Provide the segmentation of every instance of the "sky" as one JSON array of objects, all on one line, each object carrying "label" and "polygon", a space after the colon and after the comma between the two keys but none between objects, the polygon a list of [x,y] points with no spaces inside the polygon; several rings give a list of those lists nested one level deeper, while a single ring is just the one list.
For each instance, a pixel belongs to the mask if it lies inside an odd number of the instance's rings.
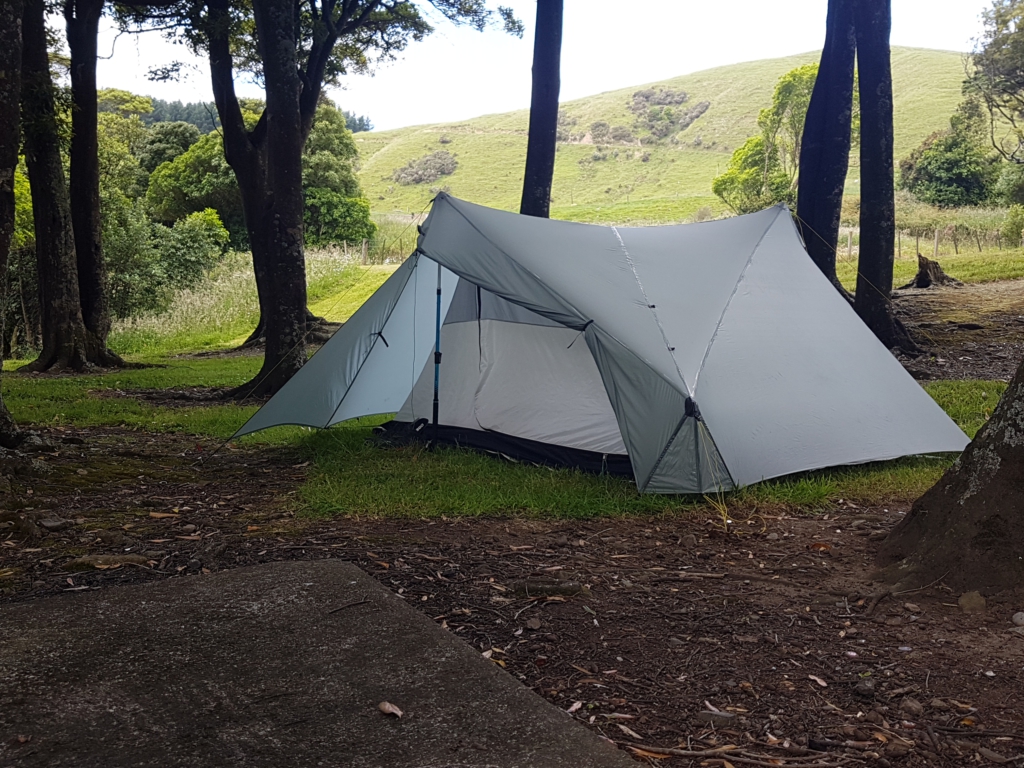
[{"label": "sky", "polygon": [[[826,0],[698,0],[564,0],[561,101],[660,80],[727,64],[783,56],[819,49],[824,37]],[[498,28],[479,32],[436,20],[434,33],[423,42],[411,44],[398,61],[378,65],[373,75],[348,75],[340,89],[331,89],[328,94],[343,109],[369,116],[377,130],[420,124],[453,121],[529,107],[535,1],[531,0],[500,0],[513,8],[527,28],[523,38],[511,37]],[[119,88],[168,100],[212,101],[208,67],[184,48],[167,41],[158,33],[117,37],[108,24],[101,32],[100,53],[111,57],[101,60],[97,72],[100,87]],[[992,0],[893,0],[892,45],[968,51],[981,31],[980,15]],[[185,77],[177,83],[153,83],[146,79],[147,70],[174,60],[189,62]],[[261,97],[263,92],[253,83],[236,83],[240,95]]]}]

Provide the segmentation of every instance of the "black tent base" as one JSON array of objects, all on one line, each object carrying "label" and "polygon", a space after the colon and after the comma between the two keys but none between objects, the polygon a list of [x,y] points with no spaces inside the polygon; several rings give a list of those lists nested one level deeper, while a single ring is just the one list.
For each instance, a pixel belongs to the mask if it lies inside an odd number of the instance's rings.
[{"label": "black tent base", "polygon": [[[584,472],[633,478],[634,474],[628,455],[603,453],[570,448],[517,437],[494,431],[475,430],[443,425],[437,425],[437,443],[472,449],[491,454],[516,462],[523,462],[543,466],[573,468]],[[389,444],[430,443],[434,435],[434,428],[425,418],[413,423],[392,420],[376,428],[375,433],[380,441]]]}]

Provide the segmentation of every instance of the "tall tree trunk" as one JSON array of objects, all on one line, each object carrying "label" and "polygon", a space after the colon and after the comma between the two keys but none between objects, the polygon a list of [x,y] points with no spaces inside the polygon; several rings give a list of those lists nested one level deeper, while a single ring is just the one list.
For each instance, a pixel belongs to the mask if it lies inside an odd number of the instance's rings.
[{"label": "tall tree trunk", "polygon": [[855,19],[861,115],[861,154],[860,251],[854,308],[864,322],[887,347],[901,347],[909,351],[917,349],[905,328],[894,316],[891,299],[895,243],[894,165],[893,152],[893,106],[890,50],[891,0],[856,0]]},{"label": "tall tree trunk", "polygon": [[817,266],[843,294],[847,295],[836,276],[836,260],[842,204],[851,147],[854,69],[856,45],[852,0],[829,0],[825,42],[817,76],[806,116],[799,161],[799,176],[797,210],[800,229],[809,254]]},{"label": "tall tree trunk", "polygon": [[[0,5],[0,283],[6,284],[10,247],[13,237],[15,218],[14,176],[18,161],[20,138],[20,95],[21,85],[23,0],[1,0]],[[0,392],[0,445],[14,448],[20,441],[19,432]],[[3,361],[0,357],[0,370]]]},{"label": "tall tree trunk", "polygon": [[[238,396],[273,394],[302,366],[306,358],[307,303],[303,238],[301,152],[312,125],[311,111],[315,109],[317,88],[304,89],[298,73],[294,3],[290,0],[256,0],[254,10],[267,98],[265,112],[251,132],[244,125],[233,85],[232,60],[227,32],[228,4],[225,0],[210,0],[209,49],[214,94],[223,129],[225,156],[239,182],[252,253],[266,347],[263,366],[255,378],[235,391]],[[300,100],[308,100],[310,115],[300,108]]]},{"label": "tall tree trunk", "polygon": [[123,366],[121,358],[106,348],[111,325],[107,289],[106,270],[102,252],[99,183],[97,96],[96,68],[98,27],[105,0],[65,0],[64,9],[67,36],[71,57],[72,134],[70,150],[70,196],[82,316],[88,335],[87,357],[91,363],[104,366]]},{"label": "tall tree trunk", "polygon": [[552,185],[557,143],[558,104],[560,85],[560,61],[563,13],[563,0],[537,0],[537,9],[532,77],[532,92],[525,174],[520,213],[545,218],[549,217]]},{"label": "tall tree trunk", "polygon": [[916,501],[910,512],[892,531],[881,547],[877,562],[885,568],[876,576],[881,580],[900,585],[894,590],[914,589],[940,580],[957,591],[977,590],[990,591],[1024,587],[1024,507],[1020,502],[1024,479],[1024,368],[1022,364],[991,417],[960,457],[935,485]]},{"label": "tall tree trunk", "polygon": [[24,369],[32,371],[57,369],[84,370],[88,367],[85,327],[81,315],[76,259],[68,192],[62,163],[53,87],[49,67],[44,0],[26,0],[23,19],[22,112],[25,154],[32,196],[42,327],[42,353]]}]

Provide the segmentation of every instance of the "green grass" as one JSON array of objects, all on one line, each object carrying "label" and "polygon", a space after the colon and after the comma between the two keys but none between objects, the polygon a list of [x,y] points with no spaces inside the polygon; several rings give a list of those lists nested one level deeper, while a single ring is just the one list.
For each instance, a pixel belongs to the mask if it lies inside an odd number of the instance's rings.
[{"label": "green grass", "polygon": [[[758,110],[769,105],[776,79],[794,67],[819,60],[817,52],[732,65],[649,84],[684,89],[690,96],[690,104],[709,100],[710,109],[681,134],[677,144],[642,146],[605,144],[608,159],[592,162],[595,145],[560,143],[554,173],[552,213],[555,218],[602,223],[663,223],[683,221],[704,204],[723,209],[711,192],[711,180],[727,166],[732,152],[756,131]],[[418,213],[426,208],[438,187],[448,187],[457,197],[497,208],[517,210],[520,199],[529,113],[522,110],[455,123],[417,126],[389,131],[355,134],[361,157],[360,182],[378,215],[395,212]],[[962,61],[960,53],[896,47],[893,52],[895,141],[896,159],[903,158],[932,132],[944,128],[961,97]],[[595,120],[632,128],[635,118],[627,109],[634,92],[646,85],[638,85],[561,104],[561,113],[577,121],[572,132],[584,132]],[[455,173],[432,184],[400,186],[390,178],[395,169],[438,148],[454,152],[460,164]],[[856,157],[850,176],[852,189],[860,188]]]},{"label": "green grass", "polygon": [[[947,274],[966,283],[979,283],[1015,279],[1024,277],[1024,249],[994,250],[990,249],[980,253],[942,254],[939,263]],[[917,272],[917,259],[904,258],[895,260],[893,285],[898,287],[909,282]],[[837,274],[844,287],[852,291],[856,288],[857,261],[841,258],[837,262]]]}]

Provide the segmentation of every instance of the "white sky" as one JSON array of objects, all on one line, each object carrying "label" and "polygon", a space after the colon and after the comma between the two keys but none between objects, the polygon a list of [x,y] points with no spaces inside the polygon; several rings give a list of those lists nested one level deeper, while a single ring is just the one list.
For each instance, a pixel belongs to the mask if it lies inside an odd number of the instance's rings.
[{"label": "white sky", "polygon": [[[663,79],[726,64],[787,55],[818,49],[823,42],[826,0],[718,0],[565,0],[561,98],[566,100]],[[521,40],[496,29],[480,33],[438,21],[434,34],[421,43],[411,45],[399,61],[380,66],[374,76],[348,76],[343,89],[329,93],[342,108],[370,116],[377,129],[457,120],[529,106],[534,0],[500,0],[513,7],[528,29]],[[169,43],[157,32],[134,37],[122,36],[115,44],[113,58],[99,62],[99,87],[116,87],[169,100],[212,101],[208,70],[202,60],[190,57],[186,48]],[[967,51],[981,31],[979,16],[992,0],[893,0],[893,45]],[[195,68],[179,83],[151,83],[145,78],[148,69],[174,60],[192,61]],[[108,26],[101,34],[100,51],[109,53],[115,36]],[[257,86],[239,83],[240,95],[262,96]]]}]

